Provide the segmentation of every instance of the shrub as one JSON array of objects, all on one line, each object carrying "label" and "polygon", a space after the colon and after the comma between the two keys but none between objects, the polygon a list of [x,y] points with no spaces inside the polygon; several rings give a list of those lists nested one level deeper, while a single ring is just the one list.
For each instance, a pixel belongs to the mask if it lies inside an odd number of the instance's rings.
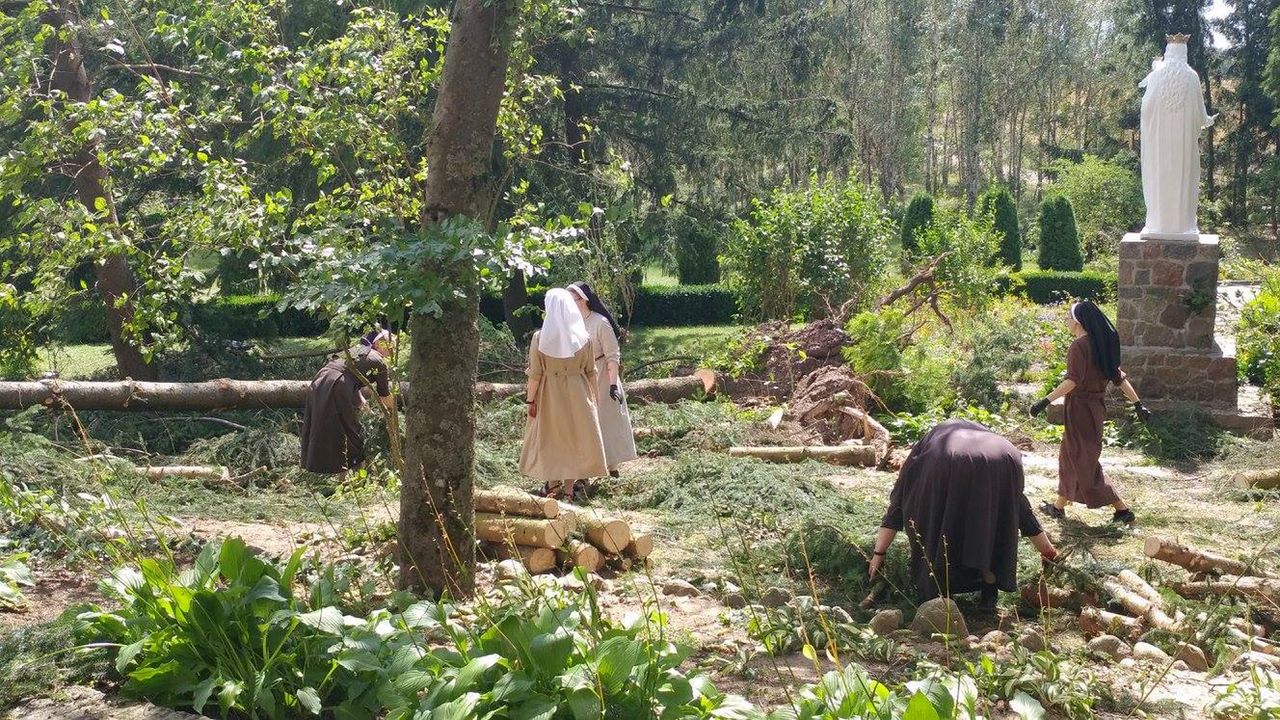
[{"label": "shrub", "polygon": [[991,188],[984,196],[982,203],[983,215],[990,214],[993,218],[993,228],[999,240],[999,250],[994,257],[1015,271],[1020,270],[1022,265],[1022,243],[1017,208],[1013,198],[1006,187],[999,185]]},{"label": "shrub", "polygon": [[675,237],[675,253],[679,282],[683,285],[699,285],[714,284],[720,282],[720,269],[717,257],[720,238],[726,230],[725,223],[716,219],[700,217],[687,212],[681,212],[672,219],[670,227]]},{"label": "shrub", "polygon": [[815,177],[803,188],[775,190],[768,198],[754,200],[749,216],[732,224],[731,237],[720,258],[724,282],[737,298],[739,309],[751,319],[790,319],[807,316],[840,306],[850,299],[860,306],[871,296],[887,261],[891,224],[875,196],[852,179],[842,185]]},{"label": "shrub", "polygon": [[919,232],[931,224],[935,211],[933,197],[927,193],[921,192],[913,196],[910,200],[900,226],[900,241],[903,254],[909,257],[917,254],[918,244],[917,239]]},{"label": "shrub", "polygon": [[673,287],[645,286],[637,289],[634,298],[633,313],[629,320],[629,325],[644,326],[678,326],[732,324],[737,307],[733,294],[721,285],[682,285]]},{"label": "shrub", "polygon": [[1118,163],[1103,160],[1093,155],[1085,155],[1080,162],[1060,161],[1051,168],[1058,174],[1050,189],[1068,199],[1075,210],[1085,254],[1091,258],[1103,255],[1113,255],[1124,233],[1143,219],[1145,208],[1140,181],[1137,174],[1132,169]]},{"label": "shrub", "polygon": [[998,408],[1002,400],[998,385],[999,381],[1016,380],[1026,373],[1039,358],[1037,354],[1037,344],[1041,328],[1030,305],[1020,308],[997,308],[1003,312],[984,313],[973,318],[971,323],[966,323],[959,334],[964,354],[964,359],[956,364],[951,384],[956,390],[961,402],[990,409]]},{"label": "shrub", "polygon": [[1019,295],[1039,304],[1052,304],[1071,299],[1088,299],[1097,302],[1107,302],[1116,296],[1117,278],[1116,273],[1048,271],[1037,271],[1031,270],[1004,276],[999,281],[1002,290],[1010,294]]},{"label": "shrub", "polygon": [[957,211],[936,213],[932,222],[917,234],[918,250],[921,257],[936,257],[947,252],[947,256],[938,265],[934,275],[951,305],[959,305],[967,312],[982,309],[997,288],[998,272],[990,266],[990,260],[998,247],[998,240],[986,218],[974,218]]},{"label": "shrub", "polygon": [[920,412],[935,408],[948,408],[954,403],[955,393],[949,386],[952,360],[941,348],[932,348],[928,351],[916,346],[906,346],[907,339],[912,333],[912,321],[897,310],[890,308],[874,312],[863,312],[851,319],[846,329],[853,342],[844,352],[845,360],[891,411]]},{"label": "shrub", "polygon": [[1041,270],[1054,270],[1081,271],[1083,266],[1078,230],[1072,206],[1066,196],[1054,195],[1047,198],[1041,205],[1039,221],[1039,265]]},{"label": "shrub", "polygon": [[66,344],[93,344],[108,343],[110,339],[105,306],[96,293],[90,293],[83,297],[71,300],[65,310],[59,313],[51,331],[52,337]]},{"label": "shrub", "polygon": [[1263,386],[1273,403],[1280,404],[1280,271],[1272,271],[1264,283],[1260,294],[1243,308],[1239,324],[1238,337],[1240,372],[1245,380]]},{"label": "shrub", "polygon": [[240,340],[279,337],[314,337],[327,331],[327,322],[314,314],[292,308],[282,310],[277,307],[281,298],[277,295],[227,295],[209,302],[193,305],[190,309],[193,324],[213,336],[222,338]]}]

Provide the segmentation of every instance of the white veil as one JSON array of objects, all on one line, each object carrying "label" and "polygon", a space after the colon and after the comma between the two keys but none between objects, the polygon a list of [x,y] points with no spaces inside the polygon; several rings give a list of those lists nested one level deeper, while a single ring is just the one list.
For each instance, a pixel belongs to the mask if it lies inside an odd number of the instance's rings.
[{"label": "white veil", "polygon": [[545,315],[538,341],[538,350],[548,356],[561,359],[573,357],[590,340],[582,316],[570,292],[560,288],[548,290],[545,300]]}]

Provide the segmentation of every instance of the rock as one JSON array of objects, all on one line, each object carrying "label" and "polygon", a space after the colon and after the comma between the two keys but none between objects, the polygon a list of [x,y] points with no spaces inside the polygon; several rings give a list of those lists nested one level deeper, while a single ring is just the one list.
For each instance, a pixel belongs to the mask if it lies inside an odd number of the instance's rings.
[{"label": "rock", "polygon": [[1103,634],[1091,639],[1087,644],[1088,650],[1103,657],[1113,658],[1127,657],[1131,652],[1129,646],[1116,636]]},{"label": "rock", "polygon": [[1142,642],[1137,642],[1133,648],[1133,657],[1138,660],[1143,660],[1155,663],[1170,663],[1172,659],[1169,655],[1159,648],[1148,643]]},{"label": "rock", "polygon": [[728,581],[724,581],[722,589],[725,594],[741,593],[742,592],[741,588],[732,582]]},{"label": "rock", "polygon": [[609,592],[613,590],[613,582],[595,573],[590,573],[588,576],[588,581],[595,590],[603,592]]},{"label": "rock", "polygon": [[830,610],[830,614],[838,623],[845,624],[851,624],[853,620],[849,613],[844,608],[837,606],[833,606]]},{"label": "rock", "polygon": [[517,559],[507,559],[498,563],[496,569],[496,576],[499,582],[505,581],[512,582],[528,578],[530,574],[525,566]]},{"label": "rock", "polygon": [[1172,666],[1173,670],[1185,671],[1189,671],[1191,669],[1186,662],[1182,660],[1175,660]]},{"label": "rock", "polygon": [[760,599],[760,604],[767,608],[777,608],[789,602],[792,598],[792,593],[788,590],[775,586],[768,589]]},{"label": "rock", "polygon": [[904,616],[901,609],[891,609],[877,612],[872,618],[869,624],[872,631],[881,636],[888,636],[901,627],[904,620]]},{"label": "rock", "polygon": [[698,589],[690,583],[686,581],[678,579],[671,579],[664,582],[662,589],[663,593],[668,596],[679,597],[697,597],[701,594]]},{"label": "rock", "polygon": [[1032,652],[1039,652],[1045,650],[1047,646],[1045,639],[1041,633],[1036,629],[1028,628],[1021,633],[1018,639],[1018,644],[1024,648]]},{"label": "rock", "polygon": [[791,601],[797,609],[802,612],[810,612],[816,609],[817,605],[812,596],[806,595],[798,595]]},{"label": "rock", "polygon": [[1175,654],[1176,659],[1186,664],[1188,668],[1197,672],[1204,672],[1208,670],[1210,665],[1204,652],[1201,648],[1189,643],[1183,643],[1177,650]]},{"label": "rock", "polygon": [[570,574],[557,577],[557,584],[562,588],[570,591],[579,592],[585,589],[585,584],[573,574]]},{"label": "rock", "polygon": [[1120,667],[1129,668],[1135,667],[1137,664],[1136,660],[1132,657],[1125,657],[1120,660],[1118,664]]},{"label": "rock", "polygon": [[707,581],[698,586],[702,594],[713,595],[717,592],[718,588],[714,582]]},{"label": "rock", "polygon": [[1232,670],[1248,672],[1254,667],[1260,667],[1266,669],[1280,670],[1280,658],[1256,651],[1249,651],[1242,654],[1235,660],[1231,666]]},{"label": "rock", "polygon": [[934,634],[940,633],[954,636],[964,637],[969,634],[964,616],[954,601],[949,598],[935,598],[920,605],[911,625],[912,631],[921,636],[927,638]]},{"label": "rock", "polygon": [[1012,639],[1008,633],[1000,630],[993,630],[984,635],[979,642],[992,647],[1001,647],[1010,643]]},{"label": "rock", "polygon": [[722,601],[725,606],[732,609],[742,609],[746,607],[747,603],[745,597],[740,593],[729,593],[724,596]]}]

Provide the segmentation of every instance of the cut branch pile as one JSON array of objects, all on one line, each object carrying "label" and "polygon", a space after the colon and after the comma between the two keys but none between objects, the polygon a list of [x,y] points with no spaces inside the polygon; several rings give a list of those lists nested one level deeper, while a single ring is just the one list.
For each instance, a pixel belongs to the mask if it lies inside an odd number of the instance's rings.
[{"label": "cut branch pile", "polygon": [[567,573],[579,566],[590,572],[598,572],[606,566],[619,571],[630,569],[635,562],[644,562],[655,546],[650,535],[634,532],[626,521],[590,509],[580,508],[531,494],[515,488],[503,487],[490,490],[477,490],[474,494],[476,536],[492,556],[501,559],[518,559],[533,574],[550,572],[558,568]]}]

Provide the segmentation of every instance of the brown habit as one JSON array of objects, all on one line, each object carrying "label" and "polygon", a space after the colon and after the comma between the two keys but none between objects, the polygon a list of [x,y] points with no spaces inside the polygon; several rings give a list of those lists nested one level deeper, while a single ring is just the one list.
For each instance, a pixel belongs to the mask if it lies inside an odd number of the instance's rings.
[{"label": "brown habit", "polygon": [[1095,357],[1087,335],[1077,338],[1071,345],[1068,352],[1066,377],[1077,385],[1065,398],[1065,428],[1059,454],[1059,494],[1074,502],[1082,503],[1091,509],[1118,502],[1119,496],[1104,475],[1100,462],[1102,447],[1103,425],[1106,417],[1105,394],[1109,381],[1102,371]]},{"label": "brown habit", "polygon": [[891,492],[889,507],[881,523],[886,528],[907,532],[911,548],[911,572],[920,602],[936,597],[982,590],[983,570],[991,571],[1000,590],[1015,591],[1018,536],[1034,536],[1043,531],[1023,493],[1024,479],[1021,453],[1008,441],[979,424],[963,420],[949,420],[931,429],[912,449]]},{"label": "brown habit", "polygon": [[308,387],[301,436],[301,464],[304,469],[317,473],[334,474],[359,467],[365,459],[364,443],[358,414],[364,402],[360,392],[365,385],[361,375],[374,385],[379,397],[390,395],[388,368],[381,355],[370,348],[363,346],[352,351],[353,359],[349,361],[343,356],[332,357],[317,373]]}]

